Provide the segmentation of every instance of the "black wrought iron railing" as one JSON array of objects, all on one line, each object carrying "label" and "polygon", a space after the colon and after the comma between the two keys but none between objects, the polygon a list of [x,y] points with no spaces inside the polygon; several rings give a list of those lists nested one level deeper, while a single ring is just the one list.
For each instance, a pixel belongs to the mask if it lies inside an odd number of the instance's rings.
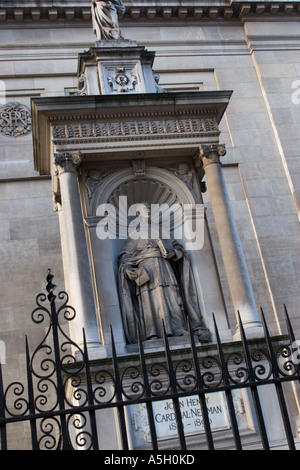
[{"label": "black wrought iron railing", "polygon": [[[103,436],[114,428],[119,440],[116,448],[125,450],[133,448],[157,449],[164,448],[190,449],[204,448],[212,450],[218,447],[221,436],[227,436],[225,447],[240,449],[247,448],[250,442],[257,448],[270,449],[272,445],[265,419],[264,404],[260,391],[264,385],[271,385],[277,400],[280,417],[284,431],[284,443],[288,449],[295,449],[297,440],[296,419],[292,412],[291,400],[297,400],[295,391],[300,379],[300,357],[293,329],[286,308],[287,335],[275,339],[271,337],[262,311],[262,318],[266,337],[259,341],[248,341],[240,320],[241,342],[222,344],[214,317],[216,343],[204,347],[197,344],[191,332],[188,339],[189,347],[174,349],[165,334],[164,345],[157,353],[147,351],[143,342],[139,338],[138,353],[118,357],[113,332],[111,332],[111,358],[90,361],[84,331],[82,349],[67,336],[61,322],[75,320],[75,311],[68,303],[68,295],[62,291],[55,297],[53,277],[49,269],[46,288],[49,295],[39,294],[36,299],[37,306],[32,313],[33,322],[48,325],[45,337],[31,355],[26,337],[26,379],[5,385],[0,365],[0,425],[1,449],[17,448],[22,435],[22,424],[26,423],[30,437],[28,445],[31,449],[62,450],[92,449],[97,450],[106,446]],[[241,400],[236,395],[242,391],[249,394],[251,420],[256,423],[249,438],[246,425],[240,419]],[[110,430],[106,429],[101,413],[105,410],[112,410]],[[15,426],[12,439],[11,426]]]}]

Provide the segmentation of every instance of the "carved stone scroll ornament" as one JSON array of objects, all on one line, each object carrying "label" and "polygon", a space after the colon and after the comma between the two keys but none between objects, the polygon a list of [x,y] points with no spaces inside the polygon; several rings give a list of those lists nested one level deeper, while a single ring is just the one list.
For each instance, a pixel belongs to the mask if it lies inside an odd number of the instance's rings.
[{"label": "carved stone scroll ornament", "polygon": [[224,144],[210,144],[206,145],[200,145],[199,148],[199,154],[197,158],[195,160],[195,166],[197,167],[201,167],[206,168],[204,167],[212,163],[219,163],[220,161],[220,157],[225,155],[226,153],[226,149]]},{"label": "carved stone scroll ornament", "polygon": [[155,86],[157,94],[158,93],[167,93],[167,90],[166,90],[159,85],[160,75],[155,73],[153,73],[154,78],[155,82]]},{"label": "carved stone scroll ornament", "polygon": [[224,144],[205,144],[199,146],[199,153],[194,160],[194,165],[200,181],[201,192],[204,193],[207,191],[206,181],[201,181],[204,175],[205,168],[209,165],[213,163],[220,164],[220,157],[226,155],[226,149]]},{"label": "carved stone scroll ornament", "polygon": [[80,96],[86,96],[87,94],[87,80],[85,75],[83,74],[79,77],[78,82],[78,88],[74,93],[75,95]]},{"label": "carved stone scroll ornament", "polygon": [[76,171],[76,167],[78,167],[82,161],[82,157],[80,152],[74,152],[72,153],[55,153],[54,156],[54,164],[58,167],[60,172],[67,171],[65,172],[72,171]]},{"label": "carved stone scroll ornament", "polygon": [[8,103],[0,108],[0,133],[8,137],[19,137],[24,136],[30,133],[32,129],[31,116],[30,111],[25,105],[18,103]]},{"label": "carved stone scroll ornament", "polygon": [[82,158],[80,152],[76,152],[72,153],[55,153],[53,156],[54,166],[52,176],[52,184],[53,210],[58,211],[62,204],[60,182],[59,175],[64,172],[72,172],[77,171],[76,168],[81,164]]}]

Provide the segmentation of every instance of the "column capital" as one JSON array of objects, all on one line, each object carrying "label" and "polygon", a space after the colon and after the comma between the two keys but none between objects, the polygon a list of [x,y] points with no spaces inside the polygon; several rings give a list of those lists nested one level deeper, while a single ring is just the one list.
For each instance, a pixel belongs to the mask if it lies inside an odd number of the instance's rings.
[{"label": "column capital", "polygon": [[225,155],[226,153],[225,144],[204,144],[199,146],[199,153],[195,160],[195,166],[198,167],[202,167],[203,169],[208,165],[214,163],[220,163],[220,157]]},{"label": "column capital", "polygon": [[67,172],[76,172],[76,168],[81,164],[82,160],[82,156],[80,152],[78,151],[79,152],[65,153],[54,153],[54,164],[58,167],[60,167],[59,170],[60,173]]}]

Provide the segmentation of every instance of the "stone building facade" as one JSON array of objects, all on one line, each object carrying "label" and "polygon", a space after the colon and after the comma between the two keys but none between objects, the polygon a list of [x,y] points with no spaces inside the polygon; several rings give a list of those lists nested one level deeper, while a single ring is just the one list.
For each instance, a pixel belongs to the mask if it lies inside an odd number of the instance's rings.
[{"label": "stone building facade", "polygon": [[[185,100],[180,109],[184,115],[184,106],[191,106],[193,94],[202,90],[212,101],[215,91],[226,94],[226,108],[218,125],[221,133],[217,140],[226,146],[226,154],[221,155],[223,173],[257,309],[263,307],[272,336],[285,334],[284,303],[288,309],[295,331],[299,335],[299,299],[300,242],[299,233],[300,166],[298,161],[300,105],[300,2],[270,1],[145,1],[125,0],[126,12],[120,20],[120,27],[124,38],[155,53],[153,70],[159,77],[159,86],[173,97],[176,92],[184,93]],[[30,317],[36,294],[44,290],[47,269],[51,267],[60,288],[70,288],[63,265],[63,254],[68,242],[60,229],[57,191],[43,152],[49,145],[46,127],[38,127],[38,112],[56,112],[52,98],[60,97],[60,113],[64,108],[64,97],[72,99],[74,113],[85,115],[97,106],[86,98],[83,108],[77,99],[89,95],[81,79],[82,65],[88,63],[88,50],[96,45],[91,25],[91,7],[88,1],[73,0],[69,2],[0,1],[0,100],[0,246],[1,272],[0,339],[5,346],[5,373],[8,382],[22,376],[24,357],[24,334],[28,335],[30,344],[37,345],[43,332],[38,324],[33,326]],[[208,329],[212,326],[211,311],[219,315],[224,342],[230,342],[235,335],[237,323],[234,296],[222,249],[222,227],[218,228],[211,190],[201,192],[194,169],[192,179],[180,182],[183,195],[187,189],[197,192],[199,200],[205,207],[206,230],[204,246],[200,258],[193,257],[194,266],[202,265],[197,272],[198,291],[202,312]],[[100,248],[102,268],[95,262],[91,269],[92,283],[97,284],[99,297],[95,303],[95,318],[88,326],[93,330],[95,342],[100,344],[100,356],[105,358],[109,322],[115,325],[120,353],[126,351],[115,293],[105,299],[106,276],[116,255],[114,248],[110,259],[104,248]],[[170,171],[170,186],[183,155],[175,148],[171,168],[161,163],[162,154],[158,151],[149,158],[146,150],[136,148],[124,154],[122,171],[132,171],[132,161],[147,161],[154,181],[160,181],[162,169]],[[86,180],[92,176],[93,164],[89,160],[83,177],[81,199],[91,232],[93,211],[89,211],[93,185]],[[54,129],[55,145],[62,148],[65,130],[61,123]],[[122,174],[119,181],[111,180],[117,195],[122,194]],[[94,257],[95,239],[90,234],[88,250]],[[184,162],[194,161],[193,149],[186,150]],[[126,183],[129,195],[135,189]],[[135,175],[144,170],[134,166]],[[188,125],[173,121],[173,126]],[[216,129],[208,128],[211,136]],[[37,149],[37,135],[41,148]]]}]

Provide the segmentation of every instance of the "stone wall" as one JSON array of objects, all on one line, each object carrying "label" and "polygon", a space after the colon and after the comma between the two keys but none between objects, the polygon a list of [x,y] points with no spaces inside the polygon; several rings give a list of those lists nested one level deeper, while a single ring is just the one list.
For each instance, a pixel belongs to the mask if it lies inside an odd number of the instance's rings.
[{"label": "stone wall", "polygon": [[[231,101],[222,124],[220,141],[226,143],[227,155],[222,158],[226,178],[258,306],[264,307],[272,334],[286,330],[283,322],[283,303],[287,305],[295,330],[299,332],[298,320],[300,255],[298,199],[300,189],[298,157],[300,108],[297,95],[300,57],[298,2],[293,2],[293,11],[284,10],[280,3],[280,11],[260,11],[255,1],[256,9],[241,12],[233,1],[231,8],[223,8],[222,3],[217,1],[214,12],[203,2],[194,1],[192,11],[181,2],[181,10],[175,5],[168,14],[166,2],[151,2],[147,11],[140,6],[140,2],[126,2],[130,8],[121,23],[123,37],[133,39],[157,53],[153,68],[160,76],[160,85],[169,90],[233,90]],[[40,335],[39,328],[31,325],[30,314],[35,305],[35,297],[44,287],[48,267],[52,268],[58,288],[63,288],[60,240],[57,214],[53,209],[50,179],[39,176],[33,165],[33,149],[31,135],[12,137],[0,133],[0,242],[1,272],[0,339],[6,343],[7,365],[4,369],[9,381],[21,374],[24,348],[24,335],[28,334],[35,347]],[[74,92],[77,87],[77,55],[94,44],[88,9],[89,2],[74,2],[74,14],[64,11],[46,18],[44,10],[33,18],[31,10],[24,9],[23,15],[5,6],[6,2],[0,2],[0,16],[2,20],[0,32],[0,77],[6,103],[20,103],[30,108],[30,98],[38,96],[62,96]],[[204,198],[221,281],[233,330],[236,322],[232,308],[208,194]],[[77,11],[78,3],[82,6],[80,16]]]}]

